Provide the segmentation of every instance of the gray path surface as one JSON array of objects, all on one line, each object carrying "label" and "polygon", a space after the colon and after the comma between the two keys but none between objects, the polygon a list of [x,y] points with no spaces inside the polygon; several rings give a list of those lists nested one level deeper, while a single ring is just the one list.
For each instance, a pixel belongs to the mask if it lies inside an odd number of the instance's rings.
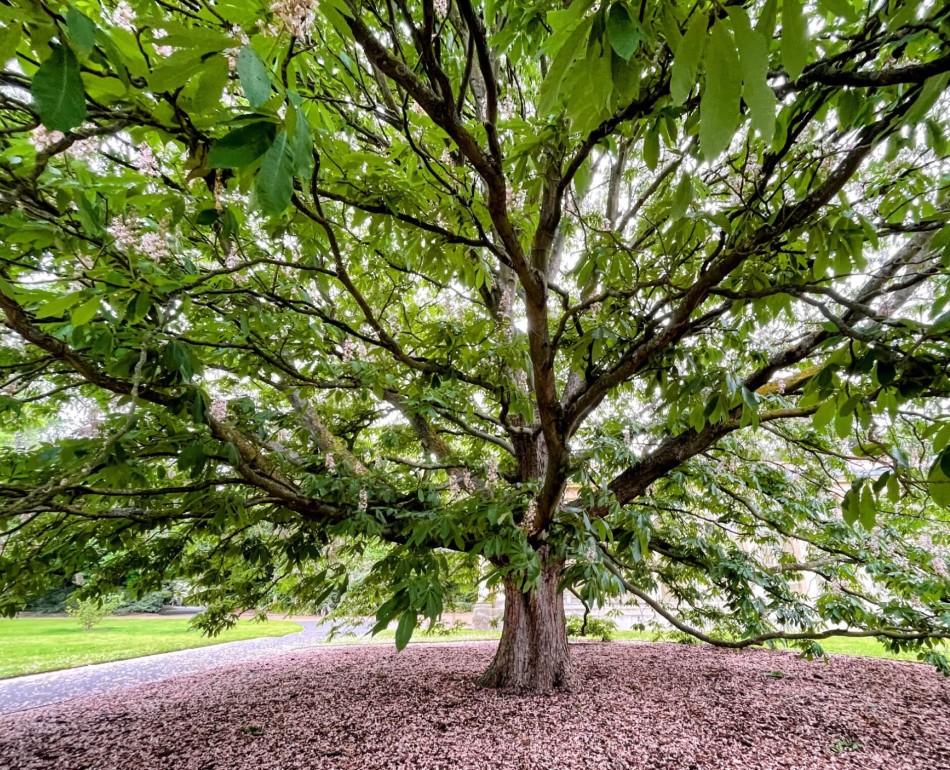
[{"label": "gray path surface", "polygon": [[[234,664],[315,646],[323,642],[330,630],[330,625],[318,625],[316,621],[296,620],[304,629],[300,632],[280,637],[269,637],[224,643],[205,647],[158,654],[132,659],[91,665],[78,668],[23,676],[0,681],[0,715],[34,708],[90,694],[97,694],[183,675],[193,674],[217,667]],[[369,626],[353,628],[358,633],[366,632]]]}]

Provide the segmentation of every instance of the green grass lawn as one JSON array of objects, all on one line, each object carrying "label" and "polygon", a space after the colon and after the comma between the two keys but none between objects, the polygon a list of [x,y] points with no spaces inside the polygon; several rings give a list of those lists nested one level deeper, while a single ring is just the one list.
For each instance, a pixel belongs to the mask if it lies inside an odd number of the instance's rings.
[{"label": "green grass lawn", "polygon": [[0,678],[67,668],[252,638],[281,636],[301,630],[299,624],[287,621],[256,622],[242,619],[236,626],[215,637],[208,637],[190,628],[188,619],[170,618],[141,619],[107,618],[90,630],[83,630],[76,620],[70,618],[0,619]]},{"label": "green grass lawn", "polygon": [[[301,627],[292,621],[270,621],[263,623],[245,620],[217,637],[207,637],[190,628],[188,619],[170,618],[140,619],[108,618],[89,631],[83,631],[75,620],[64,618],[24,619],[0,620],[0,678],[67,668],[252,638],[281,636],[298,631]],[[840,638],[821,641],[822,647],[829,653],[916,661],[916,653],[891,654],[873,638]],[[501,630],[482,630],[463,629],[440,633],[427,633],[420,629],[414,634],[411,643],[426,643],[498,640]],[[394,644],[394,630],[383,630],[375,636],[337,636],[331,644]],[[618,631],[614,638],[618,641],[663,641],[662,636],[653,632],[635,631]]]},{"label": "green grass lawn", "polygon": [[[820,643],[826,653],[901,660],[917,661],[916,653],[911,652],[894,654],[889,652],[874,638],[841,638],[824,639]],[[462,629],[440,634],[434,633],[427,634],[422,630],[417,630],[411,640],[410,644],[425,643],[499,640],[501,634],[500,630],[482,630]],[[380,632],[374,637],[359,635],[336,636],[330,644],[394,644],[395,630],[387,629]],[[670,641],[669,637],[654,632],[644,631],[617,631],[614,635],[614,641],[641,641],[645,642]]]},{"label": "green grass lawn", "polygon": [[[410,644],[421,643],[456,642],[469,641],[495,641],[501,638],[501,630],[482,630],[462,629],[440,634],[436,633],[425,633],[423,625],[421,629],[417,629],[410,640]],[[384,629],[374,636],[364,635],[337,635],[328,643],[345,645],[362,644],[394,644],[395,638],[395,629]]]},{"label": "green grass lawn", "polygon": [[[917,661],[917,652],[893,653],[889,652],[882,644],[872,637],[853,638],[849,637],[838,637],[818,640],[825,653],[900,660]],[[635,631],[617,631],[614,636],[615,640],[634,641],[662,641],[666,640],[663,635],[655,632]]]}]

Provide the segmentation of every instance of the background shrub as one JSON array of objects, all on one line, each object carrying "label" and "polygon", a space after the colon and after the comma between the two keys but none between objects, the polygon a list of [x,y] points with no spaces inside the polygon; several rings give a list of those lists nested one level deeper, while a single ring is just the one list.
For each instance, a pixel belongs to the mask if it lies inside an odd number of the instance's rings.
[{"label": "background shrub", "polygon": [[567,632],[569,637],[577,637],[598,638],[604,642],[612,641],[617,630],[617,624],[613,620],[591,616],[587,617],[586,628],[583,616],[574,615],[567,617]]},{"label": "background shrub", "polygon": [[121,594],[112,594],[101,598],[80,599],[76,597],[70,597],[66,604],[66,612],[78,621],[84,630],[90,630],[105,617],[114,612],[124,599]]}]

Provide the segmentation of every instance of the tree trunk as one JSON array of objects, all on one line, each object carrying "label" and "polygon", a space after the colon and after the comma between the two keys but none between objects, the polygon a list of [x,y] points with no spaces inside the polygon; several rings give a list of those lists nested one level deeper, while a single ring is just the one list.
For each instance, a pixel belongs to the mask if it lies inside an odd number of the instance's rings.
[{"label": "tree trunk", "polygon": [[569,658],[562,590],[558,586],[564,562],[547,559],[542,553],[542,571],[535,586],[529,592],[523,592],[516,579],[510,576],[505,579],[505,605],[502,636],[495,655],[489,667],[479,680],[480,686],[525,691],[542,691],[567,688],[569,675]]}]

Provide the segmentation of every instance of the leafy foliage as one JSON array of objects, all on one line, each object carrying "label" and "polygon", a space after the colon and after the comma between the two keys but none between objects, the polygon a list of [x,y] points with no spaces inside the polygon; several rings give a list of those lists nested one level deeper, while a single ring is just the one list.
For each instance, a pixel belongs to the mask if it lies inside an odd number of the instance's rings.
[{"label": "leafy foliage", "polygon": [[[352,590],[374,598],[379,628],[395,622],[401,647],[422,617],[439,617],[461,553],[493,586],[509,575],[529,591],[545,560],[563,564],[563,580],[591,605],[626,593],[651,606],[682,632],[734,647],[787,637],[804,645],[845,628],[920,650],[950,631],[946,558],[950,476],[947,153],[950,14],[942,3],[772,0],[744,3],[514,2],[368,2],[11,2],[0,9],[3,95],[0,141],[0,394],[8,430],[1,461],[0,609],[8,615],[76,571],[97,564],[87,591],[106,594],[136,573],[141,594],[171,579],[190,579],[209,629],[227,626],[241,609],[324,607]],[[374,553],[372,572],[352,581],[348,568]]]},{"label": "leafy foliage", "polygon": [[585,619],[580,616],[574,615],[567,618],[567,632],[569,637],[589,637],[596,638],[603,642],[612,641],[617,630],[617,624],[612,619],[589,616]]},{"label": "leafy foliage", "polygon": [[66,610],[68,614],[79,622],[83,630],[90,630],[121,605],[122,599],[120,595],[115,594],[102,597],[83,599],[72,597],[66,603]]}]

